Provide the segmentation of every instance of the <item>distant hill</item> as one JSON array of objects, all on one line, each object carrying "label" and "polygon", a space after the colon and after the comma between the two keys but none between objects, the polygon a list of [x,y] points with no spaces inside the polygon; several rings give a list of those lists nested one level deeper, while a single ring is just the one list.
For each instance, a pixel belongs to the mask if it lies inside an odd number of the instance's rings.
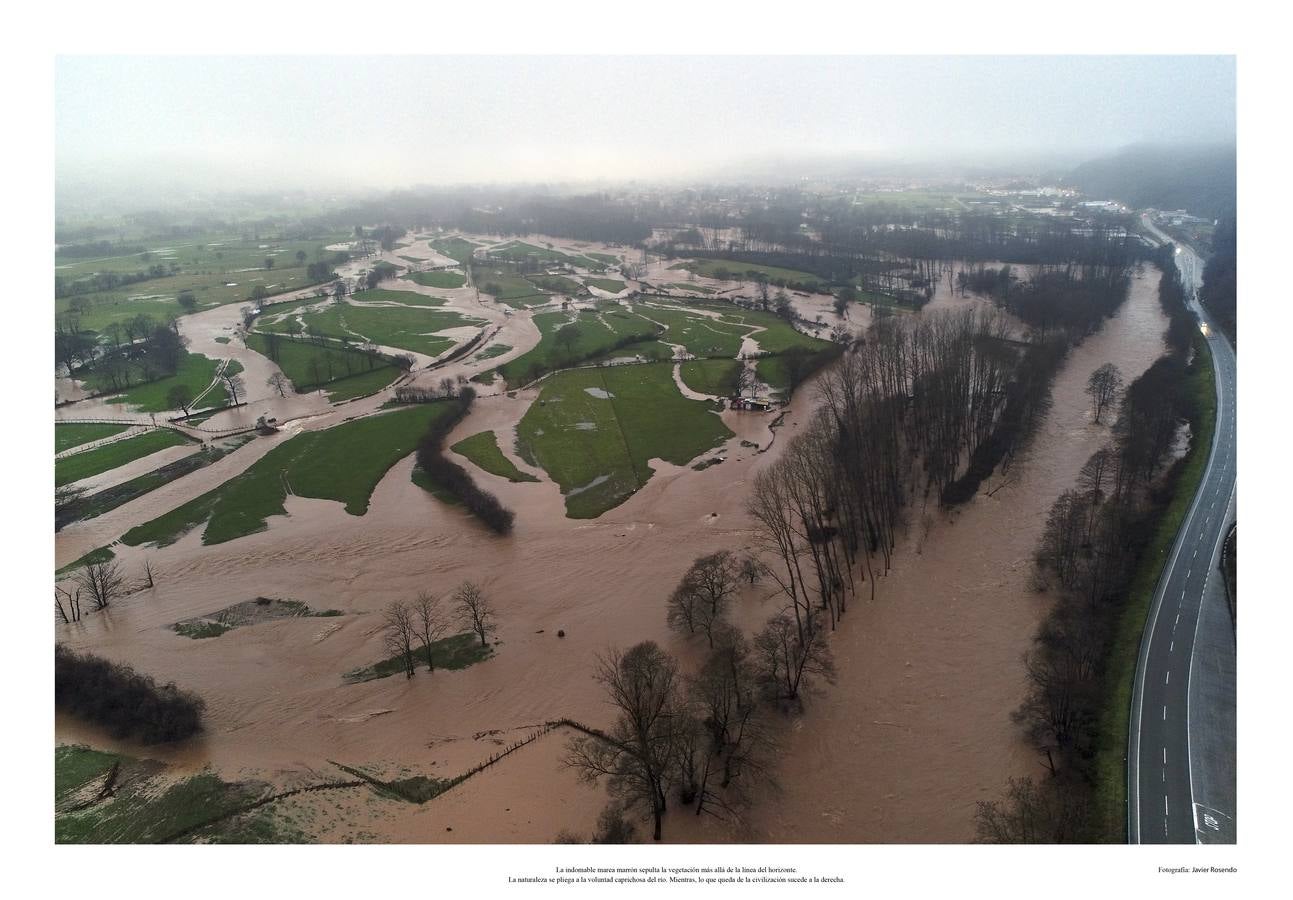
[{"label": "distant hill", "polygon": [[1089,161],[1078,166],[1065,178],[1065,183],[1099,199],[1115,199],[1135,208],[1185,209],[1191,214],[1207,218],[1220,218],[1234,213],[1236,205],[1236,149],[1234,145],[1186,146],[1134,145],[1109,156]]}]

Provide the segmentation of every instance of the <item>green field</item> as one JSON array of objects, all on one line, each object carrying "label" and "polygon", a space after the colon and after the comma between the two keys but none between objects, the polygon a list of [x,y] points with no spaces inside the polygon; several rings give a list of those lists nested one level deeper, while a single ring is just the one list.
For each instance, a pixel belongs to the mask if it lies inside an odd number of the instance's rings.
[{"label": "green field", "polygon": [[493,257],[515,261],[521,261],[532,258],[547,263],[561,263],[595,271],[604,270],[605,265],[597,260],[582,256],[572,256],[550,248],[545,248],[519,241],[514,241],[489,250],[488,254]]},{"label": "green field", "polygon": [[480,360],[486,360],[500,356],[514,349],[510,345],[500,344],[493,344],[475,355],[475,359]]},{"label": "green field", "polygon": [[[201,355],[183,351],[175,374],[129,388],[108,398],[107,402],[126,405],[143,412],[164,412],[172,409],[167,396],[171,388],[177,385],[187,386],[194,398],[202,394],[215,379],[219,361]],[[224,384],[220,381],[200,401],[198,408],[222,407],[230,403]],[[111,389],[106,380],[96,373],[91,373],[85,380],[86,387],[96,391],[107,391]]]},{"label": "green field", "polygon": [[462,287],[466,281],[465,275],[451,271],[431,271],[429,272],[415,272],[402,276],[420,285],[436,288],[454,289]]},{"label": "green field", "polygon": [[[518,450],[529,463],[544,468],[565,493],[567,513],[571,518],[593,518],[623,502],[652,477],[649,460],[656,457],[681,466],[732,436],[708,402],[684,399],[672,380],[672,366],[666,363],[612,368],[582,369],[558,373],[545,382],[539,399],[530,407],[518,426]],[[587,389],[610,394],[606,397],[590,394]]]},{"label": "green field", "polygon": [[206,523],[202,538],[204,544],[216,544],[266,529],[269,516],[285,515],[284,501],[288,491],[300,496],[344,502],[347,513],[358,516],[366,513],[372,492],[390,467],[412,452],[431,422],[452,408],[449,403],[421,404],[350,421],[322,431],[300,433],[277,446],[239,476],[162,516],[126,532],[121,541],[132,546],[150,543],[162,546],[172,543],[188,531]]},{"label": "green field", "polygon": [[624,282],[619,280],[606,278],[590,278],[585,278],[585,283],[598,288],[609,293],[618,293],[624,290],[628,285]]},{"label": "green field", "polygon": [[697,302],[689,305],[699,308],[722,312],[722,322],[739,325],[754,326],[764,329],[750,335],[758,344],[761,351],[779,355],[792,348],[801,348],[815,352],[828,348],[831,343],[803,333],[784,320],[771,313],[744,309],[730,304]]},{"label": "green field", "polygon": [[164,449],[189,443],[189,439],[179,432],[168,429],[156,429],[137,436],[131,437],[55,460],[55,486],[61,486],[100,474]]},{"label": "green field", "polygon": [[[271,806],[254,808],[255,801],[269,794],[266,784],[254,782],[225,782],[210,771],[181,775],[158,762],[78,746],[60,745],[55,748],[55,809],[54,838],[56,843],[124,843],[155,844],[181,838],[202,843],[301,843],[309,837],[292,823],[279,817]],[[117,768],[114,791],[92,803],[112,768]]]},{"label": "green field", "polygon": [[612,266],[619,265],[621,261],[620,257],[610,254],[595,252],[588,252],[584,255],[599,262]]},{"label": "green field", "polygon": [[586,293],[583,285],[567,277],[551,275],[529,275],[525,278],[536,286],[545,291],[574,295],[580,295]]},{"label": "green field", "polygon": [[495,433],[491,430],[478,433],[455,444],[449,449],[465,457],[482,470],[508,479],[513,482],[538,482],[536,477],[517,468],[514,463],[503,454],[498,445]]},{"label": "green field", "polygon": [[750,325],[737,324],[693,312],[681,307],[642,304],[635,307],[643,316],[667,325],[667,331],[661,336],[661,340],[670,343],[683,344],[689,352],[698,357],[715,357],[735,359],[740,351],[743,337],[755,329]]},{"label": "green field", "polygon": [[90,423],[55,423],[55,454],[86,443],[103,439],[125,431],[133,426]]},{"label": "green field", "polygon": [[92,550],[70,563],[56,570],[55,578],[60,579],[68,576],[76,570],[85,566],[107,562],[115,558],[115,553],[110,547],[104,546]]},{"label": "green field", "polygon": [[698,259],[675,264],[669,268],[691,271],[698,275],[719,279],[753,280],[759,275],[765,275],[770,282],[812,291],[824,290],[826,282],[817,276],[807,272],[785,268],[718,259]]},{"label": "green field", "polygon": [[362,302],[390,302],[414,306],[443,306],[446,302],[443,298],[433,297],[410,290],[370,289],[351,294],[351,300]]},{"label": "green field", "polygon": [[[436,670],[460,670],[491,657],[494,648],[488,646],[482,647],[478,636],[472,632],[466,632],[432,642],[432,661]],[[392,656],[372,665],[344,674],[343,679],[348,683],[357,683],[405,673],[403,656]],[[415,665],[418,672],[423,674],[427,669],[425,649],[418,645],[415,655]]]},{"label": "green field", "polygon": [[551,295],[541,290],[534,284],[523,277],[506,270],[490,267],[478,267],[473,272],[474,285],[483,293],[491,295],[498,301],[519,309],[529,305],[520,301],[529,300],[536,304],[547,303]]},{"label": "green field", "polygon": [[213,463],[254,439],[254,435],[243,434],[237,436],[205,444],[197,451],[126,482],[96,492],[75,502],[65,515],[57,515],[55,519],[63,524],[95,518],[164,485]]},{"label": "green field", "polygon": [[[627,311],[615,304],[608,304],[599,311],[582,310],[575,314],[564,312],[539,313],[534,316],[534,321],[541,333],[540,343],[523,355],[504,364],[498,370],[510,386],[527,382],[540,372],[571,365],[606,352],[622,339],[635,336],[642,339],[653,338],[657,330],[655,325],[643,318]],[[578,337],[568,348],[556,339],[557,332],[565,325],[572,322],[578,329]]]},{"label": "green field", "polygon": [[307,341],[284,337],[278,340],[276,356],[271,356],[270,338],[263,334],[251,333],[245,339],[248,348],[273,360],[291,381],[297,392],[307,392],[321,387],[328,392],[331,402],[375,392],[399,377],[400,370],[379,357],[333,344],[318,345]]},{"label": "green field", "polygon": [[701,359],[683,362],[680,367],[680,376],[684,384],[693,391],[720,397],[729,397],[737,392],[739,374],[743,364],[737,360],[715,359]]},{"label": "green field", "polygon": [[653,338],[633,342],[595,355],[581,362],[581,364],[594,364],[619,359],[639,357],[646,361],[672,361],[674,357],[674,349],[658,340]]},{"label": "green field", "polygon": [[400,374],[400,370],[392,365],[367,372],[341,378],[326,384],[322,387],[331,403],[336,403],[373,394],[390,385]]},{"label": "green field", "polygon": [[[306,327],[311,334],[339,340],[360,341],[367,339],[382,346],[411,351],[435,357],[455,345],[451,338],[430,334],[436,331],[455,327],[481,325],[481,321],[450,312],[402,305],[398,306],[364,307],[348,302],[327,304],[323,309],[302,313]],[[282,323],[276,323],[261,330],[280,331]]]},{"label": "green field", "polygon": [[695,292],[703,294],[712,294],[716,292],[715,289],[698,284],[680,283],[666,283],[663,287],[670,287],[684,291]]},{"label": "green field", "polygon": [[[84,305],[80,318],[81,328],[102,332],[110,323],[124,321],[142,313],[162,323],[184,312],[175,299],[182,290],[192,291],[200,308],[245,301],[257,285],[272,294],[308,286],[306,266],[334,255],[322,248],[343,236],[336,234],[324,235],[314,240],[245,239],[237,235],[212,234],[200,242],[159,243],[160,238],[132,242],[150,248],[146,252],[88,259],[70,259],[55,255],[55,275],[69,283],[103,272],[130,273],[159,264],[167,269],[165,276],[101,291],[55,299],[56,314]],[[274,258],[274,267],[266,269],[264,264],[266,257]],[[297,251],[306,253],[303,263],[296,262]],[[178,270],[171,275],[172,263]]]},{"label": "green field", "polygon": [[429,242],[429,246],[441,254],[456,260],[462,264],[466,264],[472,257],[473,252],[480,244],[458,237],[436,239]]}]

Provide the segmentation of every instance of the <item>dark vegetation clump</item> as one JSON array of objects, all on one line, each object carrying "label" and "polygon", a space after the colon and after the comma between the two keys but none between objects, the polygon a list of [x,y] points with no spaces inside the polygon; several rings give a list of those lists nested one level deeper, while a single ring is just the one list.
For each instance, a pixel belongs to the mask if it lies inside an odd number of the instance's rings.
[{"label": "dark vegetation clump", "polygon": [[1233,344],[1237,342],[1236,298],[1237,294],[1237,246],[1235,217],[1232,215],[1219,221],[1212,238],[1212,254],[1205,266],[1200,298]]},{"label": "dark vegetation clump", "polygon": [[[1024,660],[1028,687],[1024,702],[1012,716],[1038,751],[1048,776],[1012,783],[1004,799],[979,804],[976,819],[979,841],[999,843],[1084,842],[1108,840],[1122,828],[1121,818],[1099,804],[1102,746],[1125,748],[1125,739],[1109,733],[1105,708],[1114,702],[1125,717],[1125,705],[1116,699],[1117,673],[1122,670],[1119,625],[1143,589],[1140,569],[1153,558],[1185,473],[1194,456],[1208,452],[1202,406],[1190,387],[1208,373],[1184,362],[1190,344],[1171,340],[1177,317],[1186,315],[1183,292],[1169,256],[1159,295],[1173,323],[1168,332],[1170,351],[1126,388],[1110,442],[1087,461],[1075,486],[1061,495],[1050,510],[1037,551],[1035,584],[1052,590],[1053,602]],[[1172,461],[1172,448],[1182,421],[1188,421],[1194,438],[1189,456]]]},{"label": "dark vegetation clump", "polygon": [[501,535],[510,534],[515,514],[503,506],[494,495],[478,487],[468,472],[462,467],[446,458],[443,453],[443,444],[447,435],[467,413],[475,396],[474,390],[463,386],[449,402],[458,407],[448,415],[441,417],[433,423],[419,443],[416,453],[418,467],[434,483],[459,499],[467,509],[493,531]]},{"label": "dark vegetation clump", "polygon": [[138,673],[129,666],[113,663],[87,653],[79,653],[56,643],[55,652],[55,700],[56,708],[103,727],[115,738],[132,738],[147,744],[180,741],[199,732],[205,704],[201,698],[170,683],[159,685],[149,676]]}]

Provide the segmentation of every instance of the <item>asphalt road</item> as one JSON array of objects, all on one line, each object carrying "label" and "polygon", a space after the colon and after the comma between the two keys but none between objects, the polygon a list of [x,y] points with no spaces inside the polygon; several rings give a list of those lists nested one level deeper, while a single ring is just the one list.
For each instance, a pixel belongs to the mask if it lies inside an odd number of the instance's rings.
[{"label": "asphalt road", "polygon": [[[1206,471],[1157,586],[1141,648],[1134,687],[1128,753],[1128,830],[1131,843],[1234,843],[1235,835],[1234,633],[1219,565],[1222,545],[1235,515],[1236,452],[1235,411],[1236,364],[1233,349],[1196,299],[1204,264],[1189,248],[1180,247],[1176,262],[1192,295],[1190,306],[1206,335],[1213,356],[1218,404],[1213,444]],[[1164,241],[1171,240],[1147,222],[1149,229]]]}]

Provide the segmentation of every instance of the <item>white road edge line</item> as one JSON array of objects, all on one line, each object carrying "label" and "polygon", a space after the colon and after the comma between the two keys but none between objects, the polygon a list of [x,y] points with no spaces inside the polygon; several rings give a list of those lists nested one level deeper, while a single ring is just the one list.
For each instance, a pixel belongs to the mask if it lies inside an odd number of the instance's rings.
[{"label": "white road edge line", "polygon": [[[1192,759],[1192,741],[1190,733],[1190,695],[1198,630],[1201,619],[1202,603],[1205,598],[1201,594],[1200,601],[1200,608],[1196,616],[1195,635],[1191,647],[1190,663],[1187,671],[1185,728],[1187,740],[1187,763],[1192,807],[1194,807],[1194,789]],[[1217,559],[1226,536],[1226,529],[1220,529],[1209,563],[1210,569]],[[1235,498],[1236,486],[1232,485],[1230,495],[1223,513],[1223,522],[1228,519],[1230,510]],[[1201,843],[1196,819],[1195,826],[1195,843]]]},{"label": "white road edge line", "polygon": [[[1133,685],[1132,714],[1135,720],[1134,732],[1129,726],[1128,771],[1130,777],[1134,765],[1137,778],[1129,777],[1129,796],[1135,794],[1134,817],[1131,802],[1128,803],[1128,837],[1130,842],[1140,844],[1140,805],[1139,758],[1144,700],[1144,674],[1166,585],[1189,530],[1189,524],[1193,519],[1203,494],[1203,490],[1198,490],[1177,535],[1172,555],[1166,567],[1162,570],[1152,603],[1152,613],[1142,635]],[[1214,429],[1213,439],[1200,484],[1205,484],[1213,469],[1221,442],[1218,438],[1219,432]],[[1233,421],[1225,416],[1224,394],[1220,386],[1214,352],[1214,391],[1217,398],[1217,420]],[[1187,712],[1187,762],[1188,758],[1188,716]]]}]

